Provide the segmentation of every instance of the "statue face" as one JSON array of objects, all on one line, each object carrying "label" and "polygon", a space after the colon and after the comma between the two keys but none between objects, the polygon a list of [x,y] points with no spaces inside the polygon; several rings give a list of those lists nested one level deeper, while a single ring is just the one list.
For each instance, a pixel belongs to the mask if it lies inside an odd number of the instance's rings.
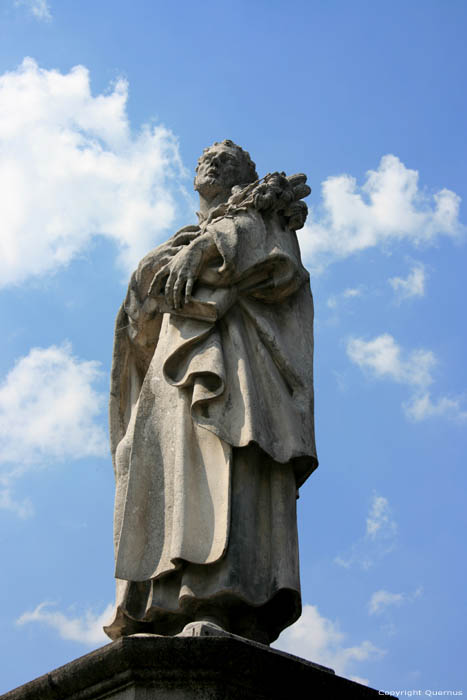
[{"label": "statue face", "polygon": [[219,144],[210,148],[206,153],[202,155],[198,163],[197,171],[194,182],[195,190],[208,199],[213,197],[223,191],[231,189],[234,185],[241,184],[244,180],[245,176],[244,171],[245,169],[243,159],[239,153],[234,149],[223,144]]}]

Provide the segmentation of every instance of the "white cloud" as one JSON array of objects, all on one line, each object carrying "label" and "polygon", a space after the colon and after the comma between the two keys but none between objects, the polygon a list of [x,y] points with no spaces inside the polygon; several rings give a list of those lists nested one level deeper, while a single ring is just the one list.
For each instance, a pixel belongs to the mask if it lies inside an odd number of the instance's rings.
[{"label": "white cloud", "polygon": [[364,569],[368,569],[378,560],[393,550],[395,546],[398,528],[387,498],[374,493],[366,520],[365,534],[351,546],[347,553],[338,556],[334,559],[335,563],[345,568],[349,568],[354,565],[360,566]]},{"label": "white cloud", "polygon": [[351,298],[361,296],[362,293],[360,289],[356,288],[348,288],[344,290],[343,294],[344,298]]},{"label": "white cloud", "polygon": [[23,613],[17,621],[17,624],[21,626],[25,624],[33,622],[45,624],[58,632],[61,638],[68,641],[78,642],[91,647],[99,646],[109,641],[102,628],[108,622],[114,608],[113,604],[109,604],[101,614],[96,614],[90,610],[86,611],[81,617],[76,617],[68,616],[58,611],[49,609],[53,604],[47,602],[43,602],[36,607],[33,611]]},{"label": "white cloud", "polygon": [[27,518],[33,515],[34,511],[31,501],[28,499],[23,499],[22,501],[18,501],[12,494],[10,488],[0,489],[0,510],[6,510],[14,513],[21,518]]},{"label": "white cloud", "polygon": [[352,337],[347,344],[347,354],[351,360],[363,369],[369,368],[376,377],[388,377],[398,382],[421,387],[425,387],[432,382],[431,372],[436,364],[436,359],[433,352],[421,349],[413,351],[407,357],[403,359],[401,349],[392,336],[386,333],[379,336],[370,341]]},{"label": "white cloud", "polygon": [[42,69],[31,58],[26,58],[18,69],[0,76],[0,143],[2,151],[0,166],[0,194],[2,217],[2,231],[0,235],[0,285],[16,284],[30,277],[50,273],[64,265],[86,248],[93,236],[102,235],[115,242],[119,252],[119,262],[127,273],[145,253],[164,238],[175,217],[176,210],[174,197],[184,173],[174,135],[162,126],[144,126],[136,135],[132,135],[126,111],[128,88],[126,81],[119,79],[108,93],[91,96],[89,71],[84,66],[76,66],[68,73]]},{"label": "white cloud", "polygon": [[292,626],[286,629],[274,645],[279,649],[334,669],[338,675],[345,676],[366,684],[368,680],[357,676],[352,676],[354,666],[365,661],[372,661],[380,658],[384,655],[385,651],[378,648],[371,642],[367,640],[353,646],[345,646],[346,635],[340,630],[338,623],[321,616],[316,606],[310,605],[304,605],[301,618]]},{"label": "white cloud", "polygon": [[346,300],[362,296],[362,288],[348,288],[339,294],[334,295],[329,298],[326,305],[330,308],[335,309],[339,304],[342,300]]},{"label": "white cloud", "polygon": [[368,686],[369,684],[369,680],[368,678],[364,678],[356,675],[351,675],[349,676],[350,680],[351,680],[362,685]]},{"label": "white cloud", "polygon": [[369,602],[369,614],[379,614],[389,606],[399,606],[404,602],[405,598],[404,594],[400,593],[392,593],[383,589],[373,593]]},{"label": "white cloud", "polygon": [[[412,594],[400,593],[393,593],[383,589],[377,591],[373,593],[368,604],[369,614],[372,615],[378,615],[385,611],[390,607],[395,606],[399,606],[405,603],[410,603],[416,600],[421,595],[423,591],[422,587],[418,587]],[[389,629],[392,633],[392,624]]]},{"label": "white cloud", "polygon": [[409,418],[417,422],[428,418],[439,417],[446,417],[460,423],[467,421],[467,411],[463,410],[461,403],[461,399],[457,398],[441,397],[436,401],[433,401],[429,392],[425,392],[421,394],[413,396],[408,402],[404,403],[404,411]]},{"label": "white cloud", "polygon": [[23,6],[27,7],[29,11],[33,16],[39,20],[46,21],[50,21],[52,18],[50,7],[47,0],[15,0],[15,6]]},{"label": "white cloud", "polygon": [[377,538],[382,532],[386,532],[388,534],[395,534],[397,530],[396,524],[392,517],[392,515],[388,500],[384,497],[374,494],[369,514],[366,520],[366,535],[371,539]]},{"label": "white cloud", "polygon": [[433,352],[423,349],[414,350],[405,354],[393,337],[386,333],[368,341],[358,338],[349,339],[346,350],[349,358],[363,370],[369,370],[376,378],[388,378],[399,383],[409,386],[412,390],[412,395],[409,401],[404,404],[404,410],[408,418],[418,421],[432,417],[438,417],[443,416],[458,421],[467,421],[467,413],[461,409],[461,400],[457,398],[441,397],[435,403],[427,389],[433,382],[432,372],[437,364],[437,360]]},{"label": "white cloud", "polygon": [[74,357],[69,344],[44,348],[33,348],[28,355],[19,360],[0,385],[0,488],[0,508],[15,512],[24,518],[32,512],[29,502],[17,502],[10,492],[11,483],[32,467],[55,460],[74,459],[105,456],[107,452],[107,439],[103,428],[97,421],[104,403],[104,396],[96,391],[94,384],[102,376],[97,362],[84,361]]},{"label": "white cloud", "polygon": [[93,384],[100,376],[98,363],[91,361],[82,361],[72,355],[71,345],[66,344],[45,348],[33,348],[26,357],[20,359],[0,386],[0,462],[24,464],[44,461],[51,459],[77,458],[105,455],[107,447],[103,427],[94,423],[102,408],[105,397],[95,391]]},{"label": "white cloud", "polygon": [[420,189],[418,183],[419,175],[417,171],[408,168],[394,155],[389,154],[382,157],[378,169],[368,171],[363,185],[359,187],[354,177],[346,174],[328,177],[322,184],[322,214],[318,218],[312,210],[311,222],[298,233],[304,259],[312,267],[316,269],[333,260],[343,258],[375,246],[385,246],[393,242],[405,240],[415,245],[434,242],[441,235],[458,237],[464,229],[459,220],[460,196],[445,188],[430,196]]},{"label": "white cloud", "polygon": [[420,297],[424,296],[425,292],[426,273],[424,265],[421,263],[416,263],[412,268],[409,274],[405,279],[398,277],[390,278],[389,282],[396,293],[399,300],[401,300],[417,296]]}]

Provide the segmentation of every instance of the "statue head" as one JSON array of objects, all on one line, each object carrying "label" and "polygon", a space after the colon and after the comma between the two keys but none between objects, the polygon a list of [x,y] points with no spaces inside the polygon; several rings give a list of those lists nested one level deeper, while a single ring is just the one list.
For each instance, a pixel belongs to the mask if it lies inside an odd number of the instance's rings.
[{"label": "statue head", "polygon": [[251,183],[258,179],[255,165],[247,152],[230,140],[225,140],[221,142],[216,142],[211,146],[205,149],[198,162],[194,184],[195,190],[199,192],[201,196],[207,199],[211,199],[224,192],[228,195],[233,186]]}]

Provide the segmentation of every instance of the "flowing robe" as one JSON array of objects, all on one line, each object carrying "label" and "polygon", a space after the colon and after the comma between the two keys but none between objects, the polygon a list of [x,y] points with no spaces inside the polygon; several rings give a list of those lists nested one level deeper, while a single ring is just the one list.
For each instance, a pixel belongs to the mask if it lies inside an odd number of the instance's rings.
[{"label": "flowing robe", "polygon": [[[142,631],[176,635],[199,611],[222,610],[229,630],[269,643],[301,613],[295,502],[298,488],[317,466],[314,432],[313,389],[313,306],[308,274],[302,265],[295,232],[287,228],[279,213],[264,217],[252,207],[215,218],[198,231],[210,236],[220,254],[203,269],[194,293],[195,302],[179,313],[163,313],[148,293],[150,282],[161,264],[163,246],[145,256],[133,277],[116,322],[110,409],[111,446],[116,473],[115,538],[117,605],[115,617],[105,631],[111,638]],[[209,316],[196,310],[196,300],[208,302]],[[187,227],[196,235],[198,227]]]}]

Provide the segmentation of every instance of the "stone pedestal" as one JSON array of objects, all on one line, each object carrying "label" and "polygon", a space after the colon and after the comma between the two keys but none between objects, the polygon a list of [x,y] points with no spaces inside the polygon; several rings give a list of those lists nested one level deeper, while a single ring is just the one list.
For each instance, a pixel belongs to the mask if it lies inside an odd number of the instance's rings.
[{"label": "stone pedestal", "polygon": [[239,637],[225,636],[160,637],[152,635],[136,635],[122,638],[1,696],[1,700],[169,700],[289,700],[293,698],[328,699],[378,698],[377,691],[335,675],[331,670],[296,657]]}]

